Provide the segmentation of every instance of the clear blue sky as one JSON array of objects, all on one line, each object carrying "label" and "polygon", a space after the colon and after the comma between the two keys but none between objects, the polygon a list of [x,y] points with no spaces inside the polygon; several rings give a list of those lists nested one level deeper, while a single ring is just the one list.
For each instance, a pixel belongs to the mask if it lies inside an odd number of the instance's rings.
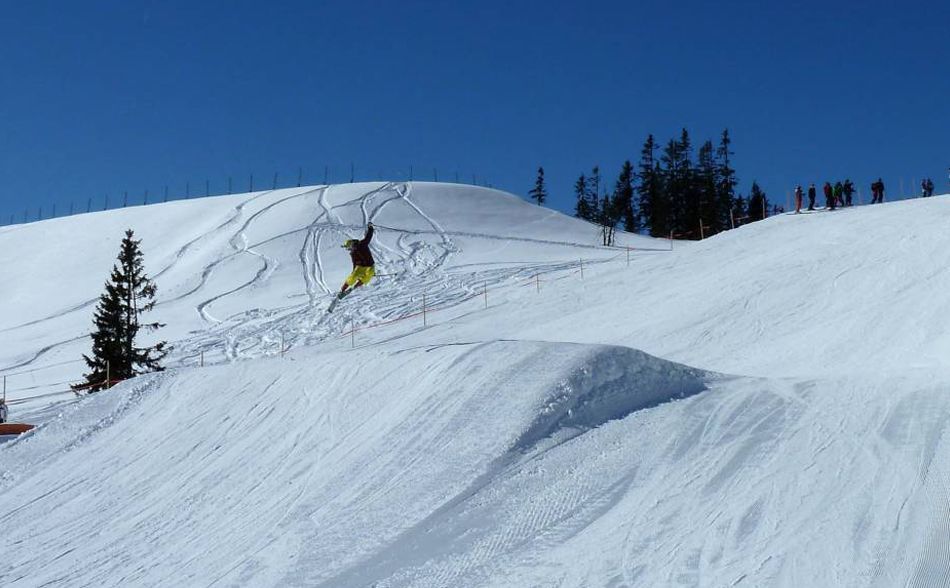
[{"label": "clear blue sky", "polygon": [[664,142],[687,126],[697,143],[730,128],[743,192],[755,178],[780,203],[794,183],[851,177],[867,192],[867,183],[881,174],[893,196],[900,181],[930,175],[944,192],[950,160],[950,2],[673,2],[294,2],[204,2],[124,0],[112,2],[7,2],[0,16],[0,225],[57,204],[57,215],[108,193],[115,204],[126,189],[138,203],[147,188],[154,200],[167,184],[175,197],[191,182],[191,193],[224,191],[229,174],[243,191],[252,172],[259,187],[269,185],[278,171],[281,185],[296,184],[298,167],[303,167],[305,183],[320,183],[327,164],[333,181],[348,181],[350,162],[355,162],[357,179],[404,179],[412,165],[416,179],[470,177],[522,195],[532,187],[537,166],[545,166],[554,208],[571,210],[573,179],[597,163],[611,183],[624,159],[635,159],[648,132]]}]

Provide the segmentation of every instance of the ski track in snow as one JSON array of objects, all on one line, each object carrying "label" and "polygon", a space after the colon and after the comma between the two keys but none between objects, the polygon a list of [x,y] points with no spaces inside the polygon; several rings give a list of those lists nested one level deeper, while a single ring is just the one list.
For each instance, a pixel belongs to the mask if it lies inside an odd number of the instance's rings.
[{"label": "ski track in snow", "polygon": [[[443,307],[468,298],[483,288],[503,285],[538,274],[547,274],[576,268],[582,262],[552,263],[524,263],[516,267],[479,271],[481,264],[472,264],[466,273],[460,273],[458,266],[450,273],[443,269],[458,248],[447,231],[411,199],[411,184],[389,182],[374,187],[356,197],[340,202],[331,202],[332,187],[320,187],[289,196],[268,204],[253,214],[238,227],[228,241],[233,252],[205,266],[198,286],[176,298],[181,299],[205,288],[216,268],[240,255],[249,254],[263,260],[255,274],[231,289],[207,297],[195,307],[202,319],[211,325],[205,333],[176,343],[177,357],[194,359],[200,352],[223,349],[223,359],[232,360],[279,349],[278,341],[283,341],[287,349],[302,344],[311,345],[341,333],[352,325],[395,318],[406,312],[407,307],[417,313],[423,304],[416,292],[429,291],[428,305]],[[387,280],[388,288],[377,290],[372,313],[360,316],[347,309],[324,317],[317,308],[322,297],[336,291],[328,283],[321,251],[327,242],[333,243],[341,233],[363,226],[387,208],[402,203],[433,230],[429,231],[399,230],[394,249],[382,238],[375,239],[372,245],[377,257],[377,272],[385,275],[376,280]],[[259,285],[276,270],[277,261],[257,253],[261,246],[302,233],[303,237],[297,258],[302,267],[307,303],[271,310],[260,309],[227,317],[217,317],[210,312],[211,304]],[[320,211],[308,226],[249,243],[246,236],[265,213],[285,201],[315,194]],[[357,206],[363,223],[349,226],[340,215]],[[496,236],[471,232],[458,234],[477,239],[501,240]],[[229,228],[237,225],[244,207],[244,202],[226,224]],[[538,244],[564,246],[576,243],[525,239]],[[426,235],[438,236],[438,246],[416,240]],[[349,300],[358,300],[357,292]],[[592,259],[588,265],[600,263]]]}]

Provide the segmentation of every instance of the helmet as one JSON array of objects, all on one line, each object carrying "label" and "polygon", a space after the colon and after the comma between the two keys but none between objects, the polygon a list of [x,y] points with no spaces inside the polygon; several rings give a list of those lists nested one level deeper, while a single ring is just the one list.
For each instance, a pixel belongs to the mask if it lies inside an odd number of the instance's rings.
[{"label": "helmet", "polygon": [[357,242],[356,240],[352,239],[346,239],[343,244],[342,247],[349,249],[355,246]]}]

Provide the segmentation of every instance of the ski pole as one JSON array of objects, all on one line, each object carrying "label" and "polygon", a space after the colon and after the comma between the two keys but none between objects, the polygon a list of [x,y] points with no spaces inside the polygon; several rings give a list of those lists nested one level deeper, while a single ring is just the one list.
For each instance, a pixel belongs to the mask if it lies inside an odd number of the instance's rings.
[{"label": "ski pole", "polygon": [[405,230],[386,226],[373,223],[373,226],[376,228],[393,231],[396,232],[410,232]]}]

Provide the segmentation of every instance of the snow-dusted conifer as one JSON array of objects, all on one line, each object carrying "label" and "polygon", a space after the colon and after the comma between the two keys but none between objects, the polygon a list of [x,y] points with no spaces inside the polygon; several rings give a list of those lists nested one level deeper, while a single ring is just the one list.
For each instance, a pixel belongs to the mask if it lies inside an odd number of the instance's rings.
[{"label": "snow-dusted conifer", "polygon": [[539,206],[543,204],[547,198],[547,194],[544,181],[544,171],[543,167],[539,167],[535,186],[529,193],[529,197],[537,202]]},{"label": "snow-dusted conifer", "polygon": [[90,370],[85,376],[85,382],[72,386],[76,390],[94,392],[109,387],[110,381],[123,380],[142,373],[162,370],[160,363],[167,353],[165,341],[146,347],[136,347],[136,338],[141,330],[153,331],[165,325],[157,322],[142,324],[139,317],[154,307],[156,287],[145,274],[139,240],[133,240],[133,230],[127,230],[121,245],[120,254],[98,303],[94,317],[95,332],[91,333],[92,343],[92,354],[83,356]]}]

